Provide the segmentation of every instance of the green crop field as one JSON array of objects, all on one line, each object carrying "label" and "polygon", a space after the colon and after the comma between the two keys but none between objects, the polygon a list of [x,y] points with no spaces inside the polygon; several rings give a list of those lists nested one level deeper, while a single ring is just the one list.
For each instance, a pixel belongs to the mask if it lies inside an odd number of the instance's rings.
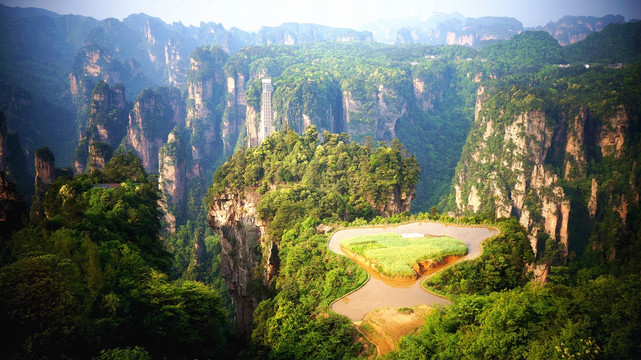
[{"label": "green crop field", "polygon": [[359,236],[346,239],[341,242],[342,247],[372,264],[379,273],[386,276],[399,277],[413,277],[417,273],[411,268],[419,262],[431,260],[437,262],[450,255],[466,255],[468,250],[464,242],[454,238],[444,236],[432,237],[406,238],[394,233],[383,234]]}]

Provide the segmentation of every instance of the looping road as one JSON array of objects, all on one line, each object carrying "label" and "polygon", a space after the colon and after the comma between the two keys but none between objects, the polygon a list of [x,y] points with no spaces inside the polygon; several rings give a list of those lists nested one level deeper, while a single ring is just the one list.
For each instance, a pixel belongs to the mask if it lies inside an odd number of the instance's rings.
[{"label": "looping road", "polygon": [[[426,292],[420,285],[424,277],[413,281],[396,281],[384,279],[372,270],[364,268],[370,275],[368,282],[358,290],[336,301],[332,306],[332,311],[346,316],[353,321],[361,321],[367,313],[376,309],[386,307],[408,307],[426,304],[430,305],[439,304],[445,305],[449,303],[448,299]],[[432,235],[443,235],[453,237],[465,242],[468,248],[468,254],[463,259],[468,260],[478,257],[481,253],[481,242],[486,239],[497,234],[497,230],[481,227],[451,225],[425,221],[400,225],[383,227],[367,227],[346,229],[335,232],[328,243],[328,248],[333,252],[345,256],[340,247],[341,240],[360,235],[370,235],[391,232],[401,234],[409,234],[418,233]]]}]

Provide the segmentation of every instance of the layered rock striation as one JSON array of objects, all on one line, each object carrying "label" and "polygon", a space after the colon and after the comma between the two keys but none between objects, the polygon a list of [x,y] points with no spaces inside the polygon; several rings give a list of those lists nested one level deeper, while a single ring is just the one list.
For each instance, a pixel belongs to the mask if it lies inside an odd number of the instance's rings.
[{"label": "layered rock striation", "polygon": [[[541,98],[512,91],[512,103],[506,107],[496,107],[507,93],[497,88],[480,87],[477,99],[475,121],[456,171],[448,207],[457,215],[467,215],[482,212],[497,218],[515,216],[529,229],[531,244],[535,254],[543,252],[546,246],[541,242],[546,236],[559,244],[564,259],[573,251],[582,252],[586,237],[596,224],[614,215],[624,224],[632,208],[638,205],[638,195],[629,189],[637,186],[638,180],[635,157],[630,151],[635,145],[630,129],[638,126],[638,116],[625,102],[609,107],[596,107],[592,104],[558,105],[553,98]],[[618,175],[611,173],[608,168],[617,168],[630,180],[627,185],[616,179]],[[616,246],[600,244],[601,248],[610,257]],[[538,269],[541,280],[545,280],[547,270]],[[603,103],[617,104],[605,96]],[[604,189],[600,181],[608,182],[608,186]],[[592,242],[599,243],[597,235]]]}]

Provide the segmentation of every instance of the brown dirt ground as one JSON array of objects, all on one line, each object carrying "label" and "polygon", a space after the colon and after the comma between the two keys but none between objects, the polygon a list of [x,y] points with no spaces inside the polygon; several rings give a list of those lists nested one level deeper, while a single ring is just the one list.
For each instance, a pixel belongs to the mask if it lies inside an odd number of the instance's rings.
[{"label": "brown dirt ground", "polygon": [[401,337],[412,333],[424,324],[424,317],[431,312],[432,307],[428,305],[419,305],[409,308],[385,308],[376,310],[367,314],[363,320],[357,324],[359,331],[370,341],[376,345],[378,356],[385,354],[396,349]]}]

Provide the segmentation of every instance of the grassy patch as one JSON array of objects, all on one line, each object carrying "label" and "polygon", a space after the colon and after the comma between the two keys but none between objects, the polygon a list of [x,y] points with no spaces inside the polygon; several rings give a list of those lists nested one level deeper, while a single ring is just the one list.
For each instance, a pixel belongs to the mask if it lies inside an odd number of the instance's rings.
[{"label": "grassy patch", "polygon": [[450,237],[441,236],[437,237],[411,238],[404,238],[400,235],[392,233],[358,236],[346,239],[341,242],[342,247],[369,263],[382,275],[394,277],[412,277],[416,275],[413,267],[419,263],[431,260],[437,262],[441,261],[444,257],[452,255],[466,255],[468,250],[464,242]]}]

